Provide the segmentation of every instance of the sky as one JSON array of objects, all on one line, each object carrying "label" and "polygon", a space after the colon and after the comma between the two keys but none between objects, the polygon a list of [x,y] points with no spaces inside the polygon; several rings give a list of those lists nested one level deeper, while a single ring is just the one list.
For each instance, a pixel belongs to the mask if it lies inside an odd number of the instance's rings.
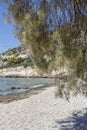
[{"label": "sky", "polygon": [[0,53],[7,51],[7,50],[18,46],[21,45],[20,41],[18,41],[18,39],[14,37],[14,27],[11,25],[6,24],[5,19],[3,15],[4,10],[6,13],[6,11],[5,7],[1,7],[0,5]]}]

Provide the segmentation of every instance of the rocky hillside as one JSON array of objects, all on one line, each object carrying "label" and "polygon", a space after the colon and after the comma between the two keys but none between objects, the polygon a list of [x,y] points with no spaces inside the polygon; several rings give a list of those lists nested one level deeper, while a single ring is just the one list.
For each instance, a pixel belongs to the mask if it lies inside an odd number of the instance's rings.
[{"label": "rocky hillside", "polygon": [[32,61],[28,54],[29,54],[27,49],[22,45],[16,48],[10,49],[4,53],[0,54],[0,77],[49,77],[49,76],[53,77],[57,77],[57,74],[58,76],[60,72],[62,75],[61,71],[57,70],[58,71],[52,71],[52,73],[50,75],[47,73],[40,74],[38,73],[37,72],[34,68]]},{"label": "rocky hillside", "polygon": [[[6,56],[10,56],[16,54],[17,55],[27,55],[26,52],[27,52],[26,48],[22,45],[16,48],[10,49],[7,51],[1,54],[1,55]],[[20,53],[21,53],[22,54],[20,54]]]},{"label": "rocky hillside", "polygon": [[16,48],[10,49],[4,53],[0,54],[0,68],[6,68],[13,67],[22,66],[27,67],[28,66],[32,66],[32,62],[28,54],[28,50],[22,45]]}]

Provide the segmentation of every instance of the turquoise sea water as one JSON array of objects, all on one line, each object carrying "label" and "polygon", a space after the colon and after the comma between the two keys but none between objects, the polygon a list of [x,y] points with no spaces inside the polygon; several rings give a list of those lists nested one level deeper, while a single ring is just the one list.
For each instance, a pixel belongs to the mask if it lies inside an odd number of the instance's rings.
[{"label": "turquoise sea water", "polygon": [[[36,87],[48,85],[54,83],[54,79],[46,78],[0,78],[0,95],[4,95],[16,93],[24,92],[30,90],[31,88]],[[15,87],[16,89],[11,89]],[[18,89],[16,88],[20,88],[21,89]]]}]

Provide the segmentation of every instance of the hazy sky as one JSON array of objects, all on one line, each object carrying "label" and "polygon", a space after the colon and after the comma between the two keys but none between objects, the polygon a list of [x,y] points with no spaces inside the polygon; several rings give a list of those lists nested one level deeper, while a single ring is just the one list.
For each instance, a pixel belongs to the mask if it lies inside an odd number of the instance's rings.
[{"label": "hazy sky", "polygon": [[5,20],[3,16],[3,11],[5,11],[5,7],[1,7],[0,5],[0,53],[7,51],[8,49],[16,47],[20,45],[20,42],[15,38],[13,32],[14,34],[14,29],[12,25],[10,25],[6,24]]}]

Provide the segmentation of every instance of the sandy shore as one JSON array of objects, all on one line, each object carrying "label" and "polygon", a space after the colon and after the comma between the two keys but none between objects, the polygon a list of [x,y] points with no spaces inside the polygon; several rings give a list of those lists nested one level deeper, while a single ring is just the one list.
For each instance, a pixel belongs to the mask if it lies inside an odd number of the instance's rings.
[{"label": "sandy shore", "polygon": [[79,95],[76,97],[71,97],[70,101],[69,102],[63,99],[57,98],[55,98],[55,87],[50,87],[36,95],[34,95],[28,98],[16,101],[11,102],[6,104],[2,103],[0,103],[0,130],[87,130],[87,98],[81,95]]}]

